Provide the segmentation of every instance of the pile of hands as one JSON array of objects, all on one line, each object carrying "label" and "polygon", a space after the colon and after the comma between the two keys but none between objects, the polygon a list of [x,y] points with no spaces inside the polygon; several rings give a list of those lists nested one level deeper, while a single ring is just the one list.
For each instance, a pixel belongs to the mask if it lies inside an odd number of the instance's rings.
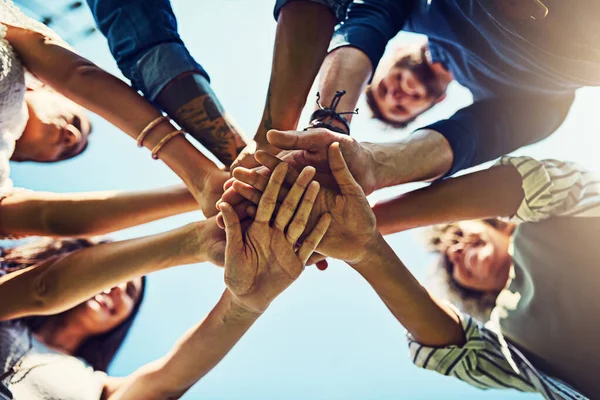
[{"label": "pile of hands", "polygon": [[[324,270],[327,257],[343,260],[352,266],[364,261],[368,254],[370,246],[380,238],[375,218],[365,195],[373,190],[373,181],[366,166],[368,156],[354,139],[322,129],[307,132],[288,132],[270,131],[267,137],[272,145],[285,149],[276,156],[260,149],[253,154],[243,154],[238,164],[232,168],[231,177],[223,186],[224,191],[216,206],[218,213],[214,218],[215,224],[225,231],[224,256],[225,280],[228,290],[240,307],[250,312],[262,313],[274,299],[298,278],[307,264],[315,264]],[[351,159],[350,168],[346,161]]]}]

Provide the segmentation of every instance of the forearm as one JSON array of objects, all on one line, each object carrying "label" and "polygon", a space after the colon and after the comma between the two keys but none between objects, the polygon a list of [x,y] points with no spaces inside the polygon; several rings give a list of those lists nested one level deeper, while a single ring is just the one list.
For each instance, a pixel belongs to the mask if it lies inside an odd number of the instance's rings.
[{"label": "forearm", "polygon": [[[347,112],[355,110],[356,105],[370,78],[372,73],[372,66],[368,57],[363,51],[351,46],[345,46],[334,50],[328,54],[324,61],[319,74],[320,78],[319,84],[320,102],[324,107],[328,107],[337,91],[346,91],[345,95],[341,97],[337,110],[340,112]],[[354,114],[348,114],[343,116],[350,122]],[[341,124],[337,127],[344,128]]]},{"label": "forearm", "polygon": [[202,221],[171,231],[138,239],[102,244],[80,250],[58,258],[51,258],[38,265],[6,275],[0,279],[0,298],[14,301],[0,301],[0,320],[14,319],[30,315],[53,315],[71,308],[100,292],[123,282],[154,271],[173,266],[204,261],[206,257],[205,241],[199,239],[199,234],[210,221]]},{"label": "forearm", "polygon": [[137,370],[109,400],[117,400],[136,399],[161,400],[179,398],[195,383],[216,366],[241,338],[261,314],[251,313],[237,306],[228,290],[226,290],[217,304],[204,320],[186,333],[166,356]]},{"label": "forearm", "polygon": [[293,1],[282,8],[278,19],[271,75],[264,112],[255,139],[259,144],[266,144],[266,132],[271,129],[290,130],[296,128],[308,94],[326,54],[336,21],[335,16],[326,6],[316,3],[301,1]]},{"label": "forearm", "polygon": [[[10,27],[7,33],[7,38],[28,70],[53,89],[104,118],[133,138],[137,138],[140,132],[153,120],[162,114],[122,81],[104,71],[87,60],[38,33],[17,28]],[[163,161],[190,186],[201,180],[202,174],[211,169],[216,169],[215,165],[192,146],[187,140],[180,136],[168,141],[159,154],[159,158]],[[144,146],[150,149],[154,148],[163,137],[175,130],[174,126],[165,122],[153,129],[144,142]]]},{"label": "forearm", "polygon": [[465,336],[458,317],[450,310],[440,305],[412,275],[381,236],[377,235],[370,246],[367,256],[360,262],[351,266],[368,281],[395,317],[412,335],[421,344],[431,346],[463,345],[465,341]]},{"label": "forearm", "polygon": [[373,208],[376,217],[379,231],[383,234],[389,234],[419,227],[448,222],[504,216],[511,216],[516,212],[523,199],[522,178],[518,171],[513,166],[499,166],[482,171],[442,181],[421,189],[401,195],[393,199],[377,203]]},{"label": "forearm", "polygon": [[170,188],[135,192],[126,192],[112,191],[64,194],[26,191],[16,193],[2,200],[0,204],[0,230],[4,235],[27,236],[57,236],[75,237],[100,235],[142,224],[163,218],[197,209],[198,205],[184,185]]},{"label": "forearm", "polygon": [[413,133],[405,139],[394,143],[362,143],[373,155],[373,168],[376,179],[376,190],[409,182],[434,180],[444,175],[452,167],[453,154],[450,145],[442,135],[432,130],[420,130]]}]

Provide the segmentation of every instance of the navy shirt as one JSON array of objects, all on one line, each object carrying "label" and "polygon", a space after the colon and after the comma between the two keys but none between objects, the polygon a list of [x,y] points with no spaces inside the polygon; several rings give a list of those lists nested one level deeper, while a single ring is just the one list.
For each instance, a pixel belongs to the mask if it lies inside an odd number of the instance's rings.
[{"label": "navy shirt", "polygon": [[[559,32],[567,39],[558,41],[554,36],[540,35],[536,27],[506,19],[483,0],[434,0],[428,5],[423,1],[379,0],[360,0],[350,4],[347,17],[337,30],[332,41],[331,49],[346,46],[353,46],[363,51],[370,59],[375,69],[389,41],[401,30],[428,35],[432,61],[443,63],[459,83],[468,88],[473,93],[474,103],[458,112],[450,118],[425,127],[440,132],[449,142],[454,152],[454,162],[449,174],[493,159],[544,138],[557,129],[564,120],[573,101],[575,89],[585,85],[600,85],[600,57],[585,42],[593,36],[582,28]],[[579,0],[569,3],[572,12],[584,13],[586,1]],[[550,7],[555,12],[560,10]]]}]

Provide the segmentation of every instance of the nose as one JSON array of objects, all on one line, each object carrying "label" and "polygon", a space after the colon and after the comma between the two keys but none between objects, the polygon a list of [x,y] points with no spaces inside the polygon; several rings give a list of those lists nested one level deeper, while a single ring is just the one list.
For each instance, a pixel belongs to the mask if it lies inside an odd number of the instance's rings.
[{"label": "nose", "polygon": [[461,261],[461,260],[464,256],[464,246],[462,243],[458,243],[449,247],[447,251],[447,255],[449,260],[454,264],[455,264]]},{"label": "nose", "polygon": [[412,73],[405,73],[403,77],[400,81],[400,87],[402,91],[412,98],[416,100],[422,99],[426,97],[427,93],[425,86],[420,82],[416,78]]}]

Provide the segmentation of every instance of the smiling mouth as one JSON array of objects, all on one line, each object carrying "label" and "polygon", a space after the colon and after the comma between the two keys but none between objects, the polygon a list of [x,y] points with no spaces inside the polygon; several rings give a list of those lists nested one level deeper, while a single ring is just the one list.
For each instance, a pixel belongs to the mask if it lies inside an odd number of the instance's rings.
[{"label": "smiling mouth", "polygon": [[104,309],[110,314],[114,314],[116,310],[115,309],[115,304],[112,298],[108,295],[103,293],[104,294],[99,294],[94,297],[94,300]]}]

